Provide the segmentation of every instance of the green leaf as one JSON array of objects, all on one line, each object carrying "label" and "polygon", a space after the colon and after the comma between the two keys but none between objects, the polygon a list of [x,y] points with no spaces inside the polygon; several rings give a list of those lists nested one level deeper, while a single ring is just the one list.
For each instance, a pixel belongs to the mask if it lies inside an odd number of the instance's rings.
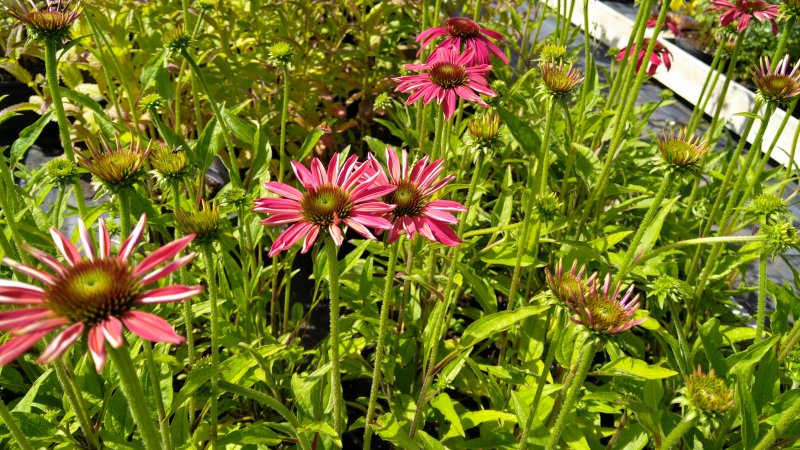
[{"label": "green leaf", "polygon": [[447,393],[441,393],[431,401],[431,405],[439,411],[451,425],[453,428],[460,436],[465,437],[464,429],[461,423],[459,416],[454,407],[451,399]]},{"label": "green leaf", "polygon": [[502,120],[508,128],[512,135],[521,147],[524,153],[529,155],[534,154],[538,151],[541,146],[541,140],[530,125],[525,123],[510,112],[501,106],[496,106],[495,108]]},{"label": "green leaf", "polygon": [[316,145],[322,136],[328,132],[320,126],[318,126],[307,136],[302,145],[299,151],[298,155],[293,158],[297,161],[302,161],[311,154],[313,149]]},{"label": "green leaf", "polygon": [[678,372],[656,365],[650,365],[644,361],[630,357],[623,357],[612,361],[605,365],[598,371],[602,374],[614,376],[623,376],[646,380],[664,379],[669,378],[678,374]]},{"label": "green leaf", "polygon": [[170,413],[173,413],[189,399],[197,390],[199,388],[210,380],[215,370],[216,369],[208,365],[195,368],[188,373],[186,380],[182,388],[174,398],[170,409]]},{"label": "green leaf", "polygon": [[408,431],[401,426],[393,414],[387,413],[377,419],[377,434],[384,440],[393,444],[398,448],[406,450],[420,450],[420,445],[408,437]]},{"label": "green leaf", "polygon": [[737,402],[739,406],[742,423],[741,432],[743,448],[750,449],[754,448],[758,438],[758,431],[759,427],[758,420],[758,415],[751,391],[747,381],[750,377],[750,373],[745,373],[739,372],[737,377],[738,385],[736,390]]},{"label": "green leaf", "polygon": [[781,336],[777,335],[761,341],[750,346],[744,351],[735,354],[728,357],[726,361],[730,368],[730,372],[747,373],[751,373],[753,366],[759,362],[772,348],[779,340]]},{"label": "green leaf", "polygon": [[544,305],[530,306],[520,308],[514,311],[504,311],[488,315],[470,324],[464,332],[458,347],[463,349],[472,346],[489,337],[506,330],[518,322],[531,316],[547,310],[550,306]]},{"label": "green leaf", "polygon": [[22,432],[29,440],[38,441],[43,441],[53,445],[54,441],[61,441],[61,439],[56,431],[56,426],[49,422],[41,412],[37,413],[15,411],[10,413],[15,419]]},{"label": "green leaf", "polygon": [[708,360],[715,371],[719,376],[724,377],[728,375],[730,365],[726,362],[719,349],[722,344],[722,336],[719,329],[719,321],[713,317],[700,327],[700,338]]},{"label": "green leaf", "polygon": [[40,135],[45,127],[50,122],[53,115],[53,111],[49,111],[19,133],[18,137],[11,146],[10,155],[10,166],[13,166],[24,157],[25,152],[33,145]]},{"label": "green leaf", "polygon": [[323,422],[313,422],[304,424],[297,432],[308,431],[314,433],[318,433],[326,435],[333,439],[337,447],[341,448],[342,444],[341,439],[331,425]]},{"label": "green leaf", "polygon": [[660,234],[664,222],[670,211],[679,198],[676,197],[660,207],[660,211],[653,221],[649,224],[642,237],[642,239],[636,251],[635,255],[642,255],[656,242]]},{"label": "green leaf", "polygon": [[222,137],[222,130],[218,123],[217,118],[212,118],[201,133],[195,146],[195,161],[202,175],[210,166],[221,147]]},{"label": "green leaf", "polygon": [[260,424],[249,424],[244,428],[233,431],[219,438],[218,443],[220,446],[231,445],[257,445],[278,446],[284,439],[268,427]]},{"label": "green leaf", "polygon": [[497,312],[497,299],[494,290],[485,278],[478,276],[470,266],[459,263],[458,268],[459,272],[464,276],[465,280],[470,287],[475,298],[485,313],[493,313]]}]

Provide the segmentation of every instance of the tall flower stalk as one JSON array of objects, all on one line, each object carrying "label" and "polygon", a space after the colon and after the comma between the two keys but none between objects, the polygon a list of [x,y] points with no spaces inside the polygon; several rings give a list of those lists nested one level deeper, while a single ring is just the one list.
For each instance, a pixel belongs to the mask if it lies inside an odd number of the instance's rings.
[{"label": "tall flower stalk", "polygon": [[330,331],[329,354],[331,365],[330,388],[333,419],[333,428],[340,437],[343,431],[344,403],[341,382],[339,331],[340,310],[339,299],[339,287],[338,246],[332,237],[327,237],[325,241],[325,248],[328,266],[328,279],[330,299]]}]

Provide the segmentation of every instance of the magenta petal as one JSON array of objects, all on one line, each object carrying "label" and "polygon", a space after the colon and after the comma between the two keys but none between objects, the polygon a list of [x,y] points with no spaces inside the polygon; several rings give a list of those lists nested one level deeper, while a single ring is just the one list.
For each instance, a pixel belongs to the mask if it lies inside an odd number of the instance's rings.
[{"label": "magenta petal", "polygon": [[320,227],[315,226],[310,229],[303,242],[301,253],[307,253],[311,249],[313,245],[316,241],[319,235]]},{"label": "magenta petal", "polygon": [[287,224],[304,220],[304,216],[298,210],[293,212],[284,212],[275,214],[260,222],[265,225],[274,225]]},{"label": "magenta petal", "polygon": [[276,194],[293,200],[300,201],[303,199],[303,194],[298,190],[293,187],[283,183],[273,181],[265,183],[264,187],[271,192]]},{"label": "magenta petal", "polygon": [[444,200],[435,200],[430,202],[425,206],[428,208],[434,208],[439,210],[455,212],[462,212],[467,211],[466,207],[454,201]]},{"label": "magenta petal", "polygon": [[461,240],[447,224],[434,220],[430,220],[426,222],[430,227],[435,237],[435,240],[445,245],[452,246],[460,245]]},{"label": "magenta petal", "polygon": [[98,219],[98,256],[102,258],[108,258],[110,255],[110,237],[104,220],[102,217]]},{"label": "magenta petal", "polygon": [[31,333],[13,338],[2,345],[0,345],[0,366],[8,364],[30,349],[36,342],[47,334],[50,330]]},{"label": "magenta petal", "polygon": [[328,227],[328,231],[334,242],[337,246],[341,246],[343,242],[343,237],[342,232],[338,225],[339,224],[330,224]]},{"label": "magenta petal", "polygon": [[0,311],[0,330],[8,330],[26,327],[28,327],[33,323],[55,316],[49,308],[22,308],[18,309],[5,311]]},{"label": "magenta petal", "polygon": [[80,263],[82,260],[78,251],[74,244],[64,235],[57,229],[53,227],[49,230],[56,247],[67,261],[69,265],[74,265]]},{"label": "magenta petal", "polygon": [[140,219],[128,238],[124,242],[120,249],[118,259],[123,260],[123,261],[128,259],[138,244],[143,234],[146,223],[146,215],[143,213]]},{"label": "magenta petal", "polygon": [[35,268],[4,257],[2,262],[17,272],[38,280],[48,285],[53,285],[56,281],[55,277],[45,272],[43,272]]},{"label": "magenta petal", "polygon": [[146,285],[158,280],[168,275],[184,266],[193,260],[196,255],[197,254],[193,252],[173,261],[161,268],[153,271],[143,277],[140,282],[141,285]]},{"label": "magenta petal", "polygon": [[99,325],[93,327],[89,330],[87,338],[88,342],[88,347],[96,368],[97,373],[99,373],[103,370],[106,360],[105,339]]},{"label": "magenta petal", "polygon": [[298,180],[307,190],[314,191],[317,185],[319,184],[315,178],[312,174],[306,167],[299,163],[295,161],[291,161],[292,168]]},{"label": "magenta petal", "polygon": [[176,302],[201,294],[203,291],[203,286],[197,286],[171,285],[173,286],[170,286],[154,289],[143,294],[137,298],[136,303],[143,304],[150,304]]},{"label": "magenta petal", "polygon": [[122,321],[128,329],[141,338],[153,342],[167,342],[175,345],[179,345],[183,343],[185,339],[176,333],[171,325],[163,319],[155,315],[145,312],[132,310],[125,313],[122,317]]},{"label": "magenta petal", "polygon": [[37,360],[37,363],[42,364],[47,364],[51,363],[61,356],[82,334],[85,327],[83,323],[77,322],[61,332],[51,342]]},{"label": "magenta petal", "polygon": [[194,238],[196,234],[191,234],[174,241],[152,252],[140,262],[133,272],[133,276],[140,276],[159,265],[171,259],[187,246]]},{"label": "magenta petal", "polygon": [[376,240],[375,236],[363,225],[354,219],[349,218],[344,220],[347,225],[355,231],[364,237],[371,240]]},{"label": "magenta petal", "polygon": [[24,250],[35,258],[58,274],[63,276],[66,272],[66,270],[62,264],[56,259],[52,256],[36,248],[29,245],[23,243],[22,246]]},{"label": "magenta petal", "polygon": [[118,349],[122,347],[124,343],[124,340],[122,332],[122,323],[116,317],[110,316],[98,325],[101,328],[103,335],[113,348]]},{"label": "magenta petal", "polygon": [[94,259],[94,249],[92,243],[91,237],[87,229],[83,220],[79,220],[78,223],[79,233],[83,248],[84,252],[84,256],[90,261]]}]

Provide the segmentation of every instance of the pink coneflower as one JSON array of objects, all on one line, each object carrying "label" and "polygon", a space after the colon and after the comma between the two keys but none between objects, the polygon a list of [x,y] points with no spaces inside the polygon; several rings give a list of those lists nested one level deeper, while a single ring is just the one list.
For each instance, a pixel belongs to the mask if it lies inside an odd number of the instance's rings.
[{"label": "pink coneflower", "polygon": [[44,287],[8,280],[0,280],[0,304],[30,307],[0,312],[0,330],[9,330],[13,338],[0,347],[0,366],[13,361],[51,331],[64,328],[51,342],[36,361],[42,364],[51,363],[59,357],[87,330],[88,347],[98,372],[102,371],[106,360],[105,342],[118,349],[124,344],[123,326],[147,341],[181,344],[185,339],[176,334],[171,325],[156,315],[135,309],[139,306],[182,301],[203,292],[201,286],[174,285],[151,289],[146,287],[192,261],[194,253],[179,258],[160,268],[157,267],[175,257],[195,236],[190,235],[170,243],[151,253],[136,265],[130,259],[144,232],[146,218],[143,214],[138,224],[115,256],[110,256],[110,238],[103,219],[99,219],[99,229],[96,248],[83,222],[78,222],[83,251],[83,257],[68,238],[54,227],[50,231],[56,247],[65,260],[65,265],[47,253],[30,246],[25,250],[53,272],[49,273],[4,257],[3,262],[19,273],[38,280]]},{"label": "pink coneflower", "polygon": [[763,0],[736,0],[732,2],[727,0],[711,0],[712,5],[710,10],[723,11],[720,17],[720,24],[724,27],[737,20],[737,27],[739,32],[743,32],[748,26],[752,18],[762,21],[768,20],[771,22],[773,34],[778,34],[778,29],[776,19],[779,14],[779,6],[770,4]]},{"label": "pink coneflower", "polygon": [[441,50],[453,47],[460,51],[462,40],[466,50],[474,50],[472,58],[468,61],[468,65],[490,64],[490,55],[494,54],[506,64],[510,62],[502,51],[489,37],[501,43],[504,39],[502,35],[492,30],[484,28],[471,19],[456,17],[447,20],[445,26],[433,27],[424,31],[417,37],[416,41],[421,43],[421,47],[417,55],[436,38],[442,36],[449,36],[441,42],[431,55],[432,58]]},{"label": "pink coneflower", "polygon": [[492,97],[497,95],[489,86],[485,76],[491,69],[491,65],[483,64],[469,67],[469,63],[473,57],[474,49],[468,49],[461,55],[455,47],[439,49],[437,58],[424,64],[411,64],[404,66],[408,69],[424,72],[419,74],[393,78],[392,80],[400,83],[395,90],[402,92],[414,91],[407,100],[405,104],[411,104],[421,99],[427,104],[435,99],[442,107],[445,118],[447,121],[455,113],[457,97],[488,107],[476,92]]},{"label": "pink coneflower", "polygon": [[[678,25],[670,13],[666,18],[664,25],[676,36],[682,36],[683,34]],[[647,24],[647,27],[650,28],[655,27],[658,21],[658,14],[654,14],[649,17]]]},{"label": "pink coneflower", "polygon": [[585,284],[577,284],[575,288],[569,288],[570,293],[564,302],[574,314],[570,319],[574,322],[601,334],[615,334],[623,332],[645,321],[646,318],[637,319],[633,318],[639,306],[639,295],[632,296],[634,287],[632,284],[620,300],[620,285],[618,284],[612,292],[611,287],[611,276],[607,275],[601,289],[599,279],[593,275]]},{"label": "pink coneflower", "polygon": [[391,228],[391,223],[382,216],[395,207],[377,200],[397,189],[392,185],[376,186],[371,180],[361,181],[362,177],[369,168],[368,164],[358,164],[356,155],[349,157],[340,170],[338,152],[332,158],[326,170],[319,158],[313,158],[310,170],[296,161],[290,162],[296,176],[307,192],[303,193],[291,186],[278,182],[267,182],[264,186],[267,190],[285,198],[260,198],[255,200],[254,211],[272,214],[261,223],[267,225],[293,224],[273,242],[269,254],[270,258],[304,238],[302,249],[303,254],[311,249],[321,230],[326,229],[338,246],[343,242],[342,224],[348,226],[367,239],[376,239],[367,227],[381,230]]},{"label": "pink coneflower", "polygon": [[800,61],[798,61],[790,71],[789,55],[787,54],[776,66],[774,72],[771,68],[770,58],[767,56],[762,57],[760,66],[756,69],[753,79],[759,94],[769,101],[778,101],[788,99],[800,95]]},{"label": "pink coneflower", "polygon": [[[663,63],[667,70],[670,70],[671,66],[671,61],[672,55],[668,48],[658,41],[657,40],[653,52],[650,57],[650,62],[648,70],[648,74],[653,77],[658,67]],[[649,46],[650,38],[644,38],[642,44],[642,48],[638,53],[636,68],[637,73],[640,70],[646,53],[646,48]],[[635,46],[629,50],[627,48],[623,48],[617,55],[617,61],[622,61],[627,56],[633,55],[635,52]]]},{"label": "pink coneflower", "polygon": [[370,154],[368,162],[370,169],[364,176],[375,177],[374,182],[378,185],[389,185],[397,188],[384,199],[388,202],[397,205],[388,215],[392,223],[388,238],[389,243],[395,242],[403,231],[410,240],[417,232],[430,241],[452,246],[458,245],[462,242],[449,226],[459,222],[452,212],[463,212],[468,209],[456,202],[445,200],[431,200],[432,195],[442,189],[454,179],[455,175],[449,175],[436,182],[443,170],[443,159],[430,163],[427,156],[416,162],[413,167],[409,167],[407,151],[402,149],[402,162],[391,147],[387,147],[386,154],[388,165],[388,177],[376,159]]}]

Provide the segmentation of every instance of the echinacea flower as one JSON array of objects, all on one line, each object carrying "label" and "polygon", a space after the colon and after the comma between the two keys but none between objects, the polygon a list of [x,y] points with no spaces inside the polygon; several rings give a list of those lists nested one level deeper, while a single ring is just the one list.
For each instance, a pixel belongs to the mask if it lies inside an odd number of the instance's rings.
[{"label": "echinacea flower", "polygon": [[[674,35],[679,37],[683,35],[683,34],[678,25],[675,21],[671,14],[667,14],[664,24]],[[656,26],[658,21],[658,14],[654,14],[649,17],[647,23],[647,27],[651,28]]]},{"label": "echinacea flower", "polygon": [[798,61],[790,71],[789,55],[787,54],[776,66],[774,72],[771,68],[771,62],[768,56],[762,57],[760,65],[754,74],[753,80],[758,90],[758,94],[768,101],[779,101],[788,99],[796,96],[800,94],[800,61]]},{"label": "echinacea flower", "polygon": [[116,349],[124,345],[123,326],[144,340],[155,342],[165,342],[177,345],[184,341],[164,319],[137,308],[154,304],[183,301],[202,292],[202,286],[173,285],[157,288],[147,287],[187,264],[195,257],[194,252],[159,267],[174,258],[195,236],[189,235],[168,244],[152,252],[137,264],[131,258],[144,232],[146,218],[143,214],[131,235],[124,241],[117,255],[112,256],[110,250],[110,238],[103,219],[99,219],[96,247],[82,220],[78,223],[84,256],[69,239],[54,227],[50,231],[57,249],[65,259],[65,265],[49,254],[30,246],[25,250],[53,272],[44,271],[6,258],[2,261],[19,273],[39,281],[44,287],[11,280],[0,280],[0,305],[22,306],[22,308],[0,312],[0,330],[8,330],[13,337],[0,347],[0,365],[5,365],[20,356],[51,331],[61,330],[36,361],[47,365],[57,359],[85,332],[89,350],[98,372],[102,371],[106,360],[105,341]]},{"label": "echinacea flower", "polygon": [[153,149],[149,157],[151,165],[153,169],[153,173],[163,188],[168,187],[175,182],[180,181],[192,175],[192,171],[189,165],[186,153],[181,146],[173,147],[163,144],[157,144]]},{"label": "echinacea flower", "polygon": [[292,224],[273,243],[269,253],[270,257],[290,248],[303,238],[302,254],[311,249],[320,232],[328,232],[338,246],[343,243],[342,225],[348,226],[367,239],[376,239],[367,227],[382,230],[391,228],[391,223],[382,216],[395,207],[378,200],[397,188],[390,185],[376,186],[369,180],[363,182],[362,177],[369,168],[368,164],[358,164],[356,155],[352,155],[339,169],[339,154],[335,153],[326,169],[318,158],[313,158],[310,170],[296,161],[291,162],[295,175],[307,192],[302,192],[289,185],[278,182],[267,182],[263,187],[284,198],[259,198],[254,201],[253,211],[272,214],[261,223],[267,225]]},{"label": "echinacea flower", "polygon": [[207,201],[203,200],[200,205],[192,206],[187,210],[179,209],[174,211],[175,225],[178,230],[184,234],[192,234],[196,236],[197,243],[202,244],[208,244],[219,238],[220,228],[220,215],[219,206],[216,201]]},{"label": "echinacea flower", "polygon": [[[653,52],[650,57],[649,66],[647,73],[652,77],[662,62],[668,71],[671,67],[671,61],[672,55],[668,48],[658,41],[657,40]],[[642,42],[642,49],[638,51],[636,66],[636,72],[640,70],[646,53],[646,49],[649,45],[650,39],[645,37]],[[635,52],[635,44],[630,50],[623,48],[616,57],[617,61],[621,61],[627,56],[632,56]]]},{"label": "echinacea flower", "polygon": [[70,36],[69,28],[78,18],[82,11],[82,4],[80,0],[72,4],[72,0],[49,0],[44,7],[40,8],[31,0],[26,4],[24,0],[0,0],[0,4],[8,15],[16,19],[28,27],[34,39],[51,39],[59,41]]},{"label": "echinacea flower", "polygon": [[552,61],[542,63],[539,67],[543,83],[546,90],[550,95],[558,97],[565,96],[573,91],[584,79],[579,69],[573,68],[571,64],[565,65],[563,61],[557,63]]},{"label": "echinacea flower", "polygon": [[720,24],[724,27],[735,21],[737,22],[737,28],[740,33],[744,31],[748,26],[752,18],[762,21],[768,20],[771,22],[773,34],[777,35],[778,31],[776,20],[779,14],[779,9],[777,5],[773,5],[763,0],[733,0],[733,2],[726,0],[712,0],[710,10],[719,11],[723,11],[720,17]]},{"label": "echinacea flower", "polygon": [[685,404],[691,407],[696,411],[705,415],[714,415],[723,413],[733,407],[734,403],[734,397],[733,392],[727,385],[724,380],[716,376],[714,369],[712,369],[707,373],[703,373],[702,369],[699,365],[697,370],[689,375],[685,380],[685,387],[680,390],[684,395],[675,401],[678,403]]},{"label": "echinacea flower", "polygon": [[573,296],[573,292],[583,291],[587,290],[590,284],[592,284],[597,276],[596,272],[584,280],[584,276],[586,269],[586,265],[582,265],[578,270],[578,261],[574,260],[572,265],[570,271],[565,273],[563,269],[563,261],[559,260],[556,265],[555,271],[551,273],[549,269],[545,268],[546,283],[552,294],[558,299],[565,302]]},{"label": "echinacea flower", "polygon": [[500,129],[501,124],[499,116],[496,112],[487,112],[483,114],[478,114],[474,116],[466,123],[474,146],[485,151],[489,151],[498,148],[502,143]]},{"label": "echinacea flower", "polygon": [[401,92],[408,92],[413,91],[405,103],[410,104],[422,99],[426,104],[434,100],[441,105],[446,120],[450,119],[456,110],[456,101],[458,97],[485,107],[489,106],[477,93],[493,97],[497,95],[489,86],[485,76],[491,69],[491,65],[485,64],[469,66],[474,54],[474,49],[468,49],[461,55],[455,47],[439,49],[437,58],[424,64],[411,64],[404,66],[408,69],[424,72],[419,74],[398,77],[391,79],[399,83],[395,90]]},{"label": "echinacea flower", "polygon": [[98,185],[104,187],[113,192],[129,187],[138,180],[143,171],[143,167],[151,150],[151,146],[143,147],[138,139],[131,139],[129,144],[123,145],[118,136],[113,146],[104,140],[101,149],[93,145],[89,145],[89,154],[77,153],[78,164],[91,173],[96,179]]},{"label": "echinacea flower", "polygon": [[462,41],[466,50],[472,50],[471,59],[467,60],[468,65],[476,65],[489,64],[491,54],[495,55],[508,65],[509,60],[502,51],[490,38],[500,42],[504,40],[503,36],[495,31],[484,28],[474,21],[468,18],[454,17],[447,20],[445,26],[433,27],[424,31],[417,37],[416,41],[421,43],[421,47],[417,55],[436,38],[442,36],[449,36],[441,42],[430,57],[434,57],[440,50],[452,47],[460,51]]},{"label": "echinacea flower", "polygon": [[657,137],[657,145],[661,156],[664,162],[671,168],[688,168],[695,165],[700,158],[711,149],[708,141],[702,139],[698,136],[688,136],[685,128],[676,134],[674,130],[664,131],[663,137]]},{"label": "echinacea flower", "polygon": [[605,335],[624,332],[645,321],[647,318],[634,319],[634,315],[639,308],[639,295],[632,296],[634,287],[632,284],[620,300],[620,283],[611,290],[611,276],[607,273],[601,289],[599,280],[596,276],[586,284],[586,289],[574,289],[564,302],[574,314],[570,319],[574,322],[584,326],[597,333]]},{"label": "echinacea flower", "polygon": [[386,202],[397,206],[387,214],[392,224],[388,237],[388,243],[395,242],[402,232],[410,239],[417,233],[432,242],[437,242],[450,246],[460,245],[461,240],[450,227],[460,221],[451,213],[467,211],[466,207],[456,202],[447,200],[432,200],[431,197],[454,179],[455,175],[449,175],[436,182],[443,170],[443,160],[439,159],[431,163],[426,155],[410,167],[407,151],[403,148],[401,161],[391,147],[386,147],[386,156],[388,167],[388,176],[373,155],[368,156],[369,171],[364,175],[374,179],[374,183],[379,186],[392,186],[396,188],[384,198]]}]

